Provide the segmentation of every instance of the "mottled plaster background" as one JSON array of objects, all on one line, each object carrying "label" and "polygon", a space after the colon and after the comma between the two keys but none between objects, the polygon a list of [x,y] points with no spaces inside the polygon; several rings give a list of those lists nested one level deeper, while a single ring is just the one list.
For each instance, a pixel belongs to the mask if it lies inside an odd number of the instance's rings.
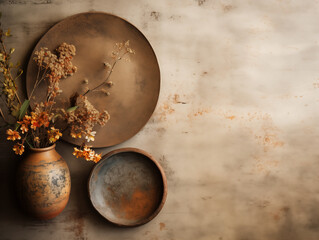
[{"label": "mottled plaster background", "polygon": [[162,164],[167,175],[169,188],[167,201],[161,213],[151,222],[138,228],[118,228],[108,223],[93,210],[87,197],[86,181],[93,164],[74,158],[71,153],[73,146],[62,142],[58,144],[58,151],[66,160],[71,170],[72,188],[70,201],[63,213],[53,220],[43,222],[30,219],[20,212],[14,197],[14,172],[19,159],[13,156],[2,132],[0,151],[0,185],[1,189],[0,220],[0,239],[65,239],[178,240],[182,239],[211,240],[319,240],[319,149],[318,145],[319,129],[319,1],[315,0],[205,0],[164,0],[160,1],[142,0],[66,0],[0,0],[0,9],[4,28],[10,27],[13,33],[10,44],[16,48],[15,58],[26,64],[37,41],[55,23],[73,14],[86,11],[105,11],[125,18],[143,32],[152,45],[159,60],[162,84],[160,98],[155,113],[141,132],[123,144],[99,151],[106,153],[115,148],[126,147],[136,147],[148,151]]}]

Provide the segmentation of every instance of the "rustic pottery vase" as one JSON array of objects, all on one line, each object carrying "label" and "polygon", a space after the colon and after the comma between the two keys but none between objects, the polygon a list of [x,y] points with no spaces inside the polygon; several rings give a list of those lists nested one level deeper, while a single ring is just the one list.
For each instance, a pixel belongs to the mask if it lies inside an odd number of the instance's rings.
[{"label": "rustic pottery vase", "polygon": [[55,217],[62,212],[68,202],[71,188],[70,172],[66,162],[55,150],[55,145],[45,148],[31,148],[29,153],[20,164],[17,174],[17,185],[18,195],[21,205],[25,211],[36,218],[44,220],[51,219]]}]

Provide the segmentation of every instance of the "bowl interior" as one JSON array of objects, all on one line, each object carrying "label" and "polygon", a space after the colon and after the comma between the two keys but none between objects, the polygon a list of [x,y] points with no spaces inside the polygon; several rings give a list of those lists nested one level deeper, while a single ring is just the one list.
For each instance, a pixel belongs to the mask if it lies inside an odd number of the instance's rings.
[{"label": "bowl interior", "polygon": [[143,154],[136,152],[121,152],[110,156],[103,160],[93,169],[89,183],[89,193],[93,205],[100,214],[110,221],[118,225],[129,226],[139,225],[150,221],[157,213],[158,209],[161,205],[164,193],[164,187],[162,174],[158,167],[153,161]]}]

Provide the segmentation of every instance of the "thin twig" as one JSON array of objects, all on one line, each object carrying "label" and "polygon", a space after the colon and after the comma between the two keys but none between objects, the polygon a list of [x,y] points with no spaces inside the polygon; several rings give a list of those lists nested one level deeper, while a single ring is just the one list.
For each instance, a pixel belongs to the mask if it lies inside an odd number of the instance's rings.
[{"label": "thin twig", "polygon": [[128,52],[127,50],[121,57],[117,58],[116,62],[115,60],[111,68],[107,77],[103,82],[92,89],[87,90],[83,95],[84,96],[88,94],[90,92],[95,90],[105,84],[106,84],[112,73],[114,68],[118,61],[122,59]]},{"label": "thin twig", "polygon": [[8,124],[10,123],[6,120],[6,119],[1,108],[0,109],[0,113],[4,121]]},{"label": "thin twig", "polygon": [[26,135],[25,139],[24,139],[31,149],[32,148],[34,147],[28,142],[28,141],[26,137],[27,137]]},{"label": "thin twig", "polygon": [[45,69],[44,72],[41,77],[39,81],[39,74],[41,65],[40,67],[39,65],[38,71],[37,78],[34,86],[29,97],[29,100],[31,100],[31,98],[33,95],[35,90],[39,85],[45,78],[46,77],[45,75],[47,71],[48,68]]}]

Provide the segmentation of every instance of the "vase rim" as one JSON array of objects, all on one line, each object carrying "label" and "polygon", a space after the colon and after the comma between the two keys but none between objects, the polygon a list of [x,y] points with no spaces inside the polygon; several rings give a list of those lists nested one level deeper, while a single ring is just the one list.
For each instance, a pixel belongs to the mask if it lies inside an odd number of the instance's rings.
[{"label": "vase rim", "polygon": [[43,152],[51,150],[55,148],[56,146],[56,144],[54,144],[48,147],[42,148],[30,148],[31,151],[36,152]]}]

